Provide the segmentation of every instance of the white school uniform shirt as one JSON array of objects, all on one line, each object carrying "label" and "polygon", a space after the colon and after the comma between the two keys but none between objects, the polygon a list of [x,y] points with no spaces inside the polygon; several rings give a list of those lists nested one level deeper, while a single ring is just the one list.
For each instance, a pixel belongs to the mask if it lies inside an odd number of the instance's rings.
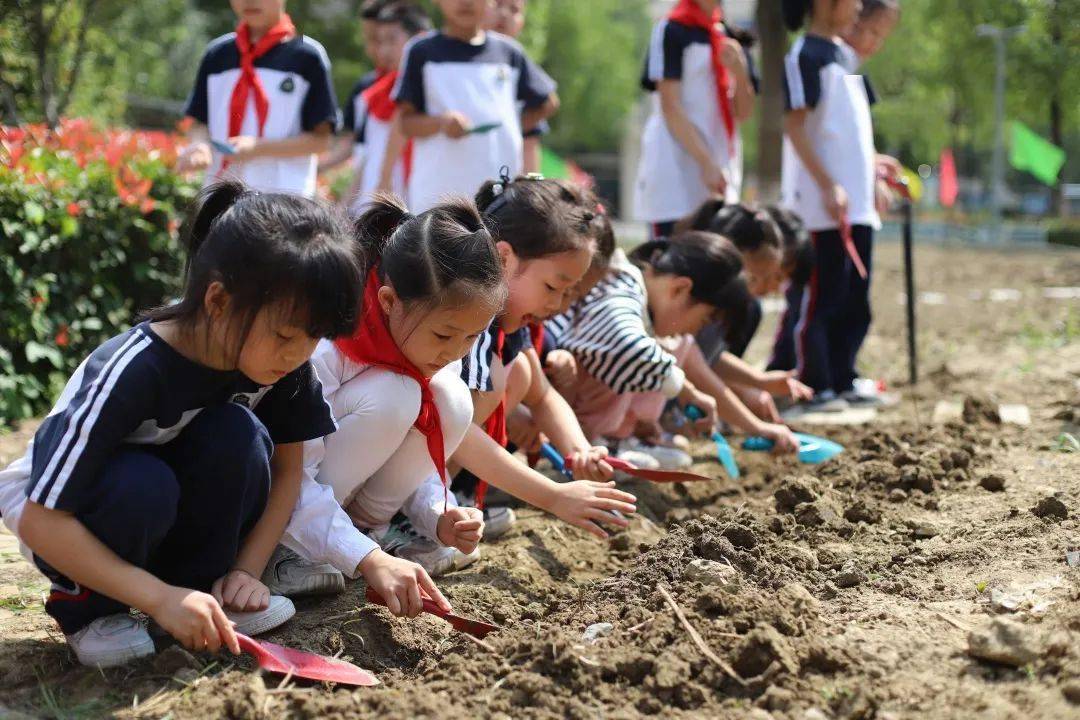
[{"label": "white school uniform shirt", "polygon": [[523,141],[521,123],[521,108],[532,109],[541,106],[556,89],[554,81],[527,56],[520,45],[508,37],[488,31],[481,43],[471,44],[434,31],[416,37],[407,44],[393,98],[399,103],[408,102],[420,113],[436,116],[452,111],[462,113],[474,127],[495,123],[500,125],[489,132],[470,135],[454,140],[440,133],[414,141],[412,174],[409,179],[408,202],[411,212],[420,213],[451,196],[473,197],[485,181],[498,178],[501,167],[508,167],[511,178],[521,172]]},{"label": "white school uniform shirt", "polygon": [[[379,78],[373,73],[369,73],[356,84],[342,110],[344,130],[351,133],[354,140],[352,162],[355,172],[360,173],[361,180],[356,197],[352,201],[350,209],[353,214],[359,215],[371,201],[377,188],[393,123],[381,120],[372,115],[362,94]],[[407,192],[404,157],[399,157],[393,168],[391,176],[391,192],[404,200]]]},{"label": "white school uniform shirt", "polygon": [[[351,579],[358,577],[358,564],[372,551],[379,548],[378,543],[356,525],[343,507],[352,499],[336,496],[333,485],[319,480],[319,472],[325,453],[325,437],[314,437],[303,444],[303,468],[300,493],[281,542],[311,562],[328,562]],[[436,473],[426,478],[408,499],[402,511],[422,535],[431,539],[437,539],[437,522],[446,508],[458,507],[454,492],[444,493],[444,486]],[[320,340],[310,361],[328,407],[333,408],[335,396],[344,385],[372,366],[353,361],[338,350],[331,340]],[[439,372],[453,375],[460,374],[460,363],[455,361]]]},{"label": "white school uniform shirt", "polygon": [[[691,214],[713,194],[702,181],[700,167],[669,130],[662,112],[657,86],[661,80],[679,80],[681,84],[680,96],[686,115],[702,137],[716,163],[724,170],[728,180],[725,201],[736,204],[740,199],[743,174],[742,146],[737,127],[733,138],[729,141],[718,103],[709,32],[703,28],[690,27],[670,20],[663,20],[654,28],[642,80],[642,87],[653,94],[651,114],[643,131],[635,198],[635,214],[639,220],[652,223],[678,220]],[[747,56],[752,79],[754,75],[752,60]]]},{"label": "white school uniform shirt", "polygon": [[[285,139],[313,130],[326,121],[335,129],[338,124],[337,103],[330,78],[330,61],[322,45],[307,36],[299,35],[274,47],[255,61],[255,70],[267,94],[269,109],[262,137],[269,140]],[[231,94],[241,73],[239,51],[235,42],[235,33],[229,33],[212,41],[202,59],[194,87],[185,107],[185,114],[206,125],[212,140],[228,143]],[[224,176],[235,177],[256,190],[289,193],[312,197],[316,189],[317,155],[286,158],[263,158],[231,165],[222,173],[223,156],[215,150],[213,160],[205,179],[206,185]],[[240,135],[259,136],[253,94],[249,92],[248,101]]]},{"label": "white school uniform shirt", "polygon": [[641,270],[628,259],[621,249],[616,249],[607,275],[583,298],[570,307],[565,313],[546,322],[545,331],[552,330],[557,346],[572,353],[582,368],[617,394],[629,393],[660,392],[666,397],[675,398],[685,385],[685,373],[677,364],[676,359],[661,346],[655,337],[649,316],[646,286]]},{"label": "white school uniform shirt", "polygon": [[[846,190],[849,199],[848,222],[880,230],[881,222],[875,206],[875,152],[870,106],[877,101],[868,78],[855,72],[852,62],[854,54],[848,47],[814,35],[805,35],[797,40],[785,59],[785,97],[787,110],[808,109],[806,132],[812,146],[829,175]],[[795,152],[789,140],[785,136],[782,169],[781,204],[801,217],[809,231],[815,232],[838,229],[836,221],[827,213],[820,189]]]}]

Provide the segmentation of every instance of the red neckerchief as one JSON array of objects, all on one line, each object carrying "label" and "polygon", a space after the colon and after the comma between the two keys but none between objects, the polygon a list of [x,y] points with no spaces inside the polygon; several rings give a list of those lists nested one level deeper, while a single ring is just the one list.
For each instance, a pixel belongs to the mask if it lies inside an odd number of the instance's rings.
[{"label": "red neckerchief", "polygon": [[[391,122],[397,109],[397,104],[392,97],[392,91],[399,74],[395,69],[380,76],[378,80],[361,93],[363,99],[370,114],[377,119],[383,122]],[[404,165],[405,181],[409,179],[412,167],[413,145],[412,139],[408,139],[402,153],[402,161]]]},{"label": "red neckerchief", "polygon": [[719,25],[722,19],[722,12],[718,6],[710,16],[693,0],[681,0],[668,17],[672,21],[691,27],[704,29],[709,32],[711,48],[711,56],[717,89],[717,97],[722,118],[729,142],[733,141],[735,134],[735,121],[730,94],[730,79],[728,71],[721,61],[721,55],[725,37]]},{"label": "red neckerchief", "polygon": [[545,334],[545,327],[543,322],[529,322],[528,327],[532,344],[538,355],[542,355],[543,346]]},{"label": "red neckerchief", "polygon": [[[485,432],[503,448],[507,447],[508,441],[506,422],[506,416],[505,393],[504,393],[497,406],[484,424]],[[476,489],[476,507],[480,509],[484,508],[484,501],[488,485],[483,480],[479,480]],[[505,341],[505,333],[501,327],[497,332],[495,342],[494,357],[501,358]]]},{"label": "red neckerchief", "polygon": [[[288,14],[283,14],[280,20],[252,47],[250,39],[250,29],[246,23],[239,23],[235,33],[235,41],[240,57],[240,74],[233,89],[230,101],[229,130],[228,138],[238,136],[241,132],[248,102],[249,93],[253,93],[257,123],[257,136],[262,137],[269,110],[269,100],[262,82],[255,69],[254,62],[283,41],[296,35],[296,29]],[[222,170],[228,163],[228,158],[224,159]]]},{"label": "red neckerchief", "polygon": [[448,497],[448,483],[446,471],[446,456],[439,412],[430,387],[430,379],[426,377],[404,356],[390,333],[385,315],[378,300],[378,292],[381,285],[376,268],[369,272],[364,294],[362,319],[352,337],[336,340],[335,345],[342,353],[355,362],[384,368],[415,380],[421,387],[421,406],[413,426],[425,436],[430,456],[444,486],[444,510]]}]

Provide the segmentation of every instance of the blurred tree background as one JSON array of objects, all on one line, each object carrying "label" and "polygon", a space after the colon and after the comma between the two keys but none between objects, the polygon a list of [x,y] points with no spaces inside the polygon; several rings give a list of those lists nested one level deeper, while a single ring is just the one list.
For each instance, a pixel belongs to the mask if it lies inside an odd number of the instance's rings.
[{"label": "blurred tree background", "polygon": [[[993,145],[993,43],[974,31],[981,22],[1003,26],[1026,25],[1027,31],[1008,43],[1007,118],[1021,121],[1067,150],[1069,158],[1061,179],[1080,181],[1080,0],[903,0],[903,21],[882,52],[867,65],[882,100],[874,112],[879,148],[897,155],[907,164],[935,163],[942,148],[953,147],[961,175],[984,176]],[[236,21],[224,0],[0,0],[0,118],[7,123],[53,121],[60,115],[89,117],[104,123],[169,127],[177,118],[208,40],[232,29]],[[642,97],[637,83],[650,29],[650,0],[528,0],[528,21],[522,40],[529,51],[559,83],[563,106],[546,143],[560,153],[616,153],[620,149],[629,112]],[[340,99],[369,64],[361,46],[357,13],[361,0],[291,0],[289,10],[301,31],[324,43],[332,60],[335,85]],[[791,39],[775,21],[779,0],[760,0],[757,16],[767,62],[762,110],[744,130],[749,170],[766,186],[778,169],[778,54]],[[1010,174],[1010,184],[1034,182],[1019,173]]]},{"label": "blurred tree background", "polygon": [[[224,0],[156,0],[147,3],[124,0],[0,0],[0,119],[9,124],[46,121],[53,125],[60,115],[89,117],[106,124],[172,125],[190,88],[204,47],[213,38],[234,28],[235,18]],[[648,0],[529,0],[527,25],[522,41],[528,50],[559,82],[563,105],[549,142],[562,152],[618,150],[623,118],[638,96],[638,78],[649,31]],[[363,52],[357,17],[361,0],[295,0],[287,6],[300,31],[322,42],[331,58],[335,86],[341,101],[359,76],[372,67]],[[434,14],[432,2],[423,3]]]}]

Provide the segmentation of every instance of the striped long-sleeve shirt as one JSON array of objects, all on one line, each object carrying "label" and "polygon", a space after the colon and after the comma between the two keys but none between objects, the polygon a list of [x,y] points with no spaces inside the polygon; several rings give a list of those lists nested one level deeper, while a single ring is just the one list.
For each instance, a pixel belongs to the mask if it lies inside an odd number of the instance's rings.
[{"label": "striped long-sleeve shirt", "polygon": [[573,353],[581,368],[617,393],[662,391],[668,398],[677,395],[683,387],[685,376],[672,355],[663,349],[653,336],[648,317],[646,288],[640,270],[625,259],[618,251],[608,275],[564,314],[547,321],[546,332],[552,332],[557,346]]}]

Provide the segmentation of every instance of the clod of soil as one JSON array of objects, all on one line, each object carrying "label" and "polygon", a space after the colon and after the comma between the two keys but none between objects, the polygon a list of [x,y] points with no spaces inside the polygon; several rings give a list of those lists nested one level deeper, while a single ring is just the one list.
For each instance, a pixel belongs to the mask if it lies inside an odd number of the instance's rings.
[{"label": "clod of soil", "polygon": [[999,492],[1004,490],[1006,483],[1006,479],[1001,474],[991,473],[983,476],[980,480],[980,486],[990,492]]},{"label": "clod of soil", "polygon": [[1016,667],[1021,667],[1030,663],[1039,658],[1040,650],[1038,641],[1032,629],[1016,621],[1003,618],[996,618],[985,628],[973,630],[968,636],[968,654],[976,659]]},{"label": "clod of soil", "polygon": [[1052,496],[1047,496],[1038,501],[1036,505],[1031,508],[1031,512],[1038,517],[1043,518],[1055,518],[1060,520],[1064,520],[1068,518],[1068,510],[1065,504],[1059,498]]}]

